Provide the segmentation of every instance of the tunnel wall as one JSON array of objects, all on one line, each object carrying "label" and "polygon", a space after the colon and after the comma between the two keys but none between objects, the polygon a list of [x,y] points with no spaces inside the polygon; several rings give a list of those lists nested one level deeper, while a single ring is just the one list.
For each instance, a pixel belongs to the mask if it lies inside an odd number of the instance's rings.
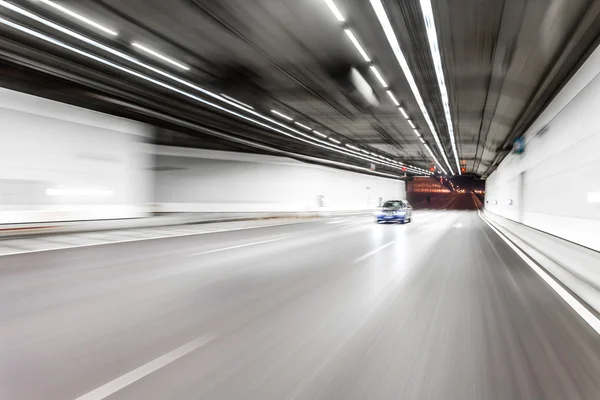
[{"label": "tunnel wall", "polygon": [[486,182],[486,210],[543,231],[600,251],[600,107],[600,49],[596,49],[588,59],[528,130],[525,135],[526,146],[524,154],[509,154]]},{"label": "tunnel wall", "polygon": [[156,200],[163,212],[291,212],[314,211],[350,211],[371,209],[378,206],[380,199],[406,198],[405,185],[403,181],[339,170],[305,163],[287,158],[262,155],[167,147],[157,147]]},{"label": "tunnel wall", "polygon": [[0,88],[0,223],[8,223],[126,218],[143,216],[152,197],[153,173],[147,168],[152,160],[142,148],[152,128],[144,124],[5,89]]}]

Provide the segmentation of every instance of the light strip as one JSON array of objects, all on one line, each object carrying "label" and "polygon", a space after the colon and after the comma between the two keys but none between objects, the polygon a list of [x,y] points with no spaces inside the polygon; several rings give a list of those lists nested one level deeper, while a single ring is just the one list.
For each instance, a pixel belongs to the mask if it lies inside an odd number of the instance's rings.
[{"label": "light strip", "polygon": [[52,7],[62,12],[79,20],[100,30],[111,35],[116,36],[119,34],[115,31],[95,22],[62,6],[52,1],[48,0],[37,0]]},{"label": "light strip", "polygon": [[312,130],[312,128],[310,128],[310,127],[296,121],[294,123],[303,128],[308,130]]},{"label": "light strip", "polygon": [[432,7],[430,0],[420,0],[421,9],[423,14],[425,24],[432,57],[436,73],[446,120],[453,152],[459,175],[461,175],[461,169],[459,161],[450,109],[448,96],[441,57],[439,50],[437,35]]},{"label": "light strip", "polygon": [[420,136],[420,140],[424,145],[425,143],[425,142],[423,138],[421,137]]},{"label": "light strip", "polygon": [[360,151],[360,149],[355,146],[354,146],[350,144],[346,144],[346,147],[350,148],[354,150]]},{"label": "light strip", "polygon": [[[207,105],[251,122],[308,144],[347,155],[349,154],[361,159],[386,164],[379,161],[366,158],[361,154],[346,150],[342,147],[336,146],[303,133],[281,123],[226,99],[218,95],[152,66],[144,63],[124,53],[101,44],[78,33],[70,30],[5,1],[0,0],[0,6],[4,7],[37,21],[124,59],[190,87],[242,110],[283,127],[297,134],[312,140],[310,141],[296,136],[223,107],[160,81],[87,52],[81,50],[61,42],[56,39],[1,18],[0,22],[26,33],[76,53],[125,72],[190,98]],[[273,112],[291,120],[291,118],[272,110]],[[338,144],[342,142],[329,138],[334,142]],[[313,140],[319,142],[314,144]]]},{"label": "light strip", "polygon": [[399,102],[397,100],[393,94],[390,90],[386,91],[386,92],[392,101],[396,106],[400,106]]},{"label": "light strip", "polygon": [[416,129],[416,128],[413,122],[409,119],[408,122],[410,126],[414,129]]},{"label": "light strip", "polygon": [[355,36],[350,29],[344,29],[345,32],[352,42],[363,58],[366,62],[370,62],[371,60],[370,59],[360,44]]},{"label": "light strip", "polygon": [[158,58],[174,65],[180,68],[186,70],[191,69],[187,66],[176,61],[157,52],[147,47],[133,41],[132,46],[133,46]]},{"label": "light strip", "polygon": [[271,110],[271,112],[275,114],[288,120],[293,121],[293,118],[290,117],[275,110]]},{"label": "light strip", "polygon": [[345,20],[343,16],[333,1],[334,0],[324,0],[327,5],[330,9],[336,18],[339,22],[345,22]]},{"label": "light strip", "polygon": [[413,129],[413,132],[417,135],[415,136],[421,137],[420,133],[417,131],[419,130]]},{"label": "light strip", "polygon": [[375,66],[370,66],[370,68],[372,72],[378,80],[382,86],[383,88],[387,88],[388,86],[384,79]]},{"label": "light strip", "polygon": [[[345,29],[345,31],[348,36],[362,56],[365,61],[370,63],[370,59],[358,41],[353,33],[349,29]],[[324,0],[327,5],[335,16],[340,22],[345,22],[345,18],[344,18],[335,4],[332,0]],[[375,66],[371,64],[370,68],[372,72],[376,77],[385,90],[388,88],[388,85],[383,77]],[[388,92],[391,98],[395,105],[399,106],[398,102],[391,92]],[[402,113],[406,119],[410,118],[400,106],[400,108]]]},{"label": "light strip", "polygon": [[329,138],[330,141],[336,143],[336,144],[340,144],[342,143],[338,140],[334,138],[329,137],[331,138]]},{"label": "light strip", "polygon": [[443,171],[447,176],[447,171],[442,167],[432,151],[429,145],[427,144],[425,144],[426,149],[427,149],[431,156],[435,161],[437,165],[438,165],[440,170]]},{"label": "light strip", "polygon": [[232,97],[225,94],[221,94],[223,97],[240,105],[252,110],[255,108],[251,106],[236,99]]},{"label": "light strip", "polygon": [[391,47],[401,67],[424,117],[429,127],[437,145],[450,171],[454,174],[437,133],[430,118],[411,71],[404,55],[401,49],[398,41],[384,8],[381,0],[370,0],[372,6],[376,14]]},{"label": "light strip", "polygon": [[409,117],[407,113],[406,112],[403,107],[399,107],[400,112],[401,112],[405,119],[409,119]]},{"label": "light strip", "polygon": [[321,137],[325,138],[329,137],[328,136],[324,134],[317,131],[313,130],[313,133]]}]

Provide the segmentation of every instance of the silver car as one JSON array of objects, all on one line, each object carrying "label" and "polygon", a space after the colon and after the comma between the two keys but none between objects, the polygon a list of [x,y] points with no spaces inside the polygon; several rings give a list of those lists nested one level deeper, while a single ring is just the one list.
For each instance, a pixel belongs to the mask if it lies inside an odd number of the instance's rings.
[{"label": "silver car", "polygon": [[412,206],[405,200],[389,200],[384,202],[383,206],[375,212],[376,220],[377,223],[386,222],[399,222],[401,223],[410,222],[412,218]]}]

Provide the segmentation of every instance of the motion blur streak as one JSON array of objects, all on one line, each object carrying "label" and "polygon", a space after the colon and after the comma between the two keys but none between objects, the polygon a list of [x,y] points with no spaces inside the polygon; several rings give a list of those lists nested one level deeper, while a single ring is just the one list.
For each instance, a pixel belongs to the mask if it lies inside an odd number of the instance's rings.
[{"label": "motion blur streak", "polygon": [[[439,137],[430,117],[407,61],[398,41],[381,0],[370,0],[372,6],[385,34],[387,39],[408,82],[412,92],[428,125],[443,158],[451,174],[455,174],[447,158],[446,153],[442,145]],[[437,163],[441,170],[447,173],[440,163]]]},{"label": "motion blur streak", "polygon": [[200,98],[196,96],[127,68],[121,66],[63,43],[55,39],[2,18],[2,23],[79,54],[131,74],[215,108],[274,131],[304,142],[336,152],[349,154],[356,158],[364,159],[390,167],[398,168],[392,164],[379,161],[375,159],[366,158],[353,152],[347,152],[332,144],[313,137],[254,111],[234,102],[157,68],[142,62],[137,59],[119,51],[88,38],[78,33],[61,26],[5,1],[0,0],[0,6],[7,8],[29,18],[33,19],[50,27],[110,53],[135,64],[199,91],[202,93],[224,102],[246,112],[285,128],[310,140],[300,138],[263,123]]},{"label": "motion blur streak", "polygon": [[[367,217],[347,217],[332,225],[323,221],[242,231],[57,251],[49,258],[40,253],[4,257],[1,273],[0,376],[4,397],[25,400],[78,398],[110,382],[111,399],[164,399],[168,398],[233,399],[333,398],[338,399],[594,399],[600,391],[600,339],[592,329],[473,211],[432,211],[417,211],[409,225],[376,225]],[[473,204],[469,194],[457,194],[441,205],[450,208]],[[215,338],[181,355],[180,346],[207,335]],[[26,376],[44,377],[32,385]],[[250,242],[264,242],[258,246],[239,247]],[[268,241],[292,235],[294,240]],[[203,257],[187,257],[200,251]],[[230,250],[209,253],[228,246]]]}]

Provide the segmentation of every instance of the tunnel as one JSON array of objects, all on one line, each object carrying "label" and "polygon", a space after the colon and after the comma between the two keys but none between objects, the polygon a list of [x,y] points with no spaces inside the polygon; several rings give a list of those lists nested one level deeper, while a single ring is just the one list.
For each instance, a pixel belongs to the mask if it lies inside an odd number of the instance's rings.
[{"label": "tunnel", "polygon": [[0,398],[10,400],[316,399],[551,400],[600,399],[600,4],[595,0],[171,0],[0,0]]}]

